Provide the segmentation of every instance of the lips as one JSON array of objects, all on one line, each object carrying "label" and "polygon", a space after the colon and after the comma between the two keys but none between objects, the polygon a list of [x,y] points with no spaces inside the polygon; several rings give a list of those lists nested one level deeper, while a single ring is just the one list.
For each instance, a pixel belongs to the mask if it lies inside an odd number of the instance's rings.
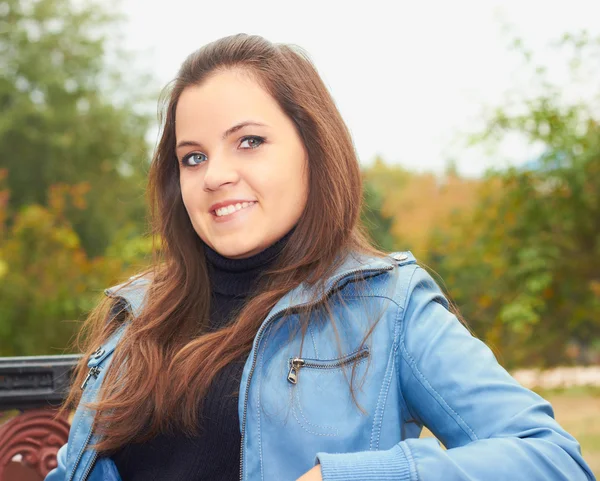
[{"label": "lips", "polygon": [[215,215],[217,210],[223,208],[227,207],[227,208],[231,205],[235,206],[238,204],[257,202],[253,199],[231,199],[216,203],[210,206],[209,212]]},{"label": "lips", "polygon": [[219,208],[216,209],[213,214],[214,215],[220,218],[230,215],[234,213],[252,206],[257,203],[254,201],[252,202],[245,202],[233,204],[229,204],[228,206]]},{"label": "lips", "polygon": [[[230,207],[222,207],[216,211],[222,215],[218,215],[216,212],[212,212],[211,215],[212,221],[216,223],[216,225],[221,225],[226,226],[237,225],[239,220],[244,219],[250,215],[252,215],[251,212],[258,203],[258,201],[247,203],[247,207],[237,210],[233,208],[230,203]],[[233,212],[229,213],[229,209],[233,209]]]}]

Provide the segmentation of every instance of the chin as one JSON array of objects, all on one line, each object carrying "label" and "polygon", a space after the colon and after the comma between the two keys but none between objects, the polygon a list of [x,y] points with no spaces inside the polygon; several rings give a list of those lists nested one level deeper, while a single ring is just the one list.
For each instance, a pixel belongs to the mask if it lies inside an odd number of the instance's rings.
[{"label": "chin", "polygon": [[234,259],[237,258],[246,258],[258,253],[263,250],[258,243],[238,242],[215,242],[213,245],[213,249],[217,251],[222,256]]}]

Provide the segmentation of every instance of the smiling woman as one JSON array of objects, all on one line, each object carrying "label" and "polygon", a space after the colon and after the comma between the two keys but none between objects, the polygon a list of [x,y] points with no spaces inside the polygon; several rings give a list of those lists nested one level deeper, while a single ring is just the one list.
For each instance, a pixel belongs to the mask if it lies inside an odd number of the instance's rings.
[{"label": "smiling woman", "polygon": [[[443,293],[410,253],[380,253],[369,244],[359,223],[362,194],[359,165],[349,133],[331,97],[308,57],[297,48],[273,44],[258,36],[238,35],[221,39],[189,55],[168,94],[161,136],[151,167],[149,187],[154,233],[162,239],[161,250],[151,270],[105,291],[108,299],[89,316],[86,350],[66,406],[77,407],[68,442],[59,452],[58,467],[49,474],[46,481],[152,480],[335,481],[340,480],[461,481],[519,479],[580,481],[595,479],[580,454],[578,442],[555,422],[550,404],[509,377],[485,344],[473,337],[455,315]],[[432,439],[418,439],[426,425],[445,446]]]},{"label": "smiling woman", "polygon": [[257,254],[284,236],[298,221],[305,207],[308,191],[308,163],[306,150],[294,124],[277,103],[247,71],[237,68],[214,73],[199,85],[186,88],[180,96],[175,117],[180,186],[184,205],[196,233],[209,246],[226,257],[238,259]]}]

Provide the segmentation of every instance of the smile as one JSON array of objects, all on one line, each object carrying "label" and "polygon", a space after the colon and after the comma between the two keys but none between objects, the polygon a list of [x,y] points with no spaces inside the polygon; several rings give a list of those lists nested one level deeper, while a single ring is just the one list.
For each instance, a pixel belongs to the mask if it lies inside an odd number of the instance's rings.
[{"label": "smile", "polygon": [[224,217],[251,206],[258,202],[254,201],[252,202],[246,202],[234,204],[224,207],[218,209],[214,212],[217,217]]}]

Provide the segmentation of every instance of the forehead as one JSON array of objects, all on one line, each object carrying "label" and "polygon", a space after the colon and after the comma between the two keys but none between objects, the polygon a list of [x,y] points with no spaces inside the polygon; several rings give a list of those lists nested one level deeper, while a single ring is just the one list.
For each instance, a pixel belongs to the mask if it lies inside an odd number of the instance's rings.
[{"label": "forehead", "polygon": [[228,70],[211,75],[203,84],[188,87],[182,92],[177,105],[175,118],[176,122],[176,136],[179,137],[216,134],[220,135],[227,129],[240,122],[252,120],[270,125],[277,125],[285,115],[273,97],[255,80],[248,73],[237,70]]}]

